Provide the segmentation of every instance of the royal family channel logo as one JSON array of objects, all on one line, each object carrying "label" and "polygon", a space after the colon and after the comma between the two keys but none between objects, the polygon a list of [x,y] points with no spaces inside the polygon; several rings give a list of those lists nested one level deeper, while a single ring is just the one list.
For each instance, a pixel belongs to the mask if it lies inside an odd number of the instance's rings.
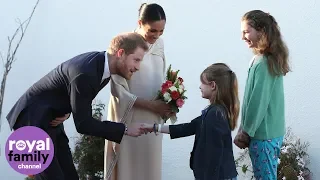
[{"label": "royal family channel logo", "polygon": [[54,155],[54,146],[52,141],[50,137],[46,132],[39,128],[31,126],[27,126],[18,129],[15,131],[8,137],[5,148],[6,158],[11,167],[18,172],[25,175],[34,175],[40,173],[46,169],[51,163]]}]

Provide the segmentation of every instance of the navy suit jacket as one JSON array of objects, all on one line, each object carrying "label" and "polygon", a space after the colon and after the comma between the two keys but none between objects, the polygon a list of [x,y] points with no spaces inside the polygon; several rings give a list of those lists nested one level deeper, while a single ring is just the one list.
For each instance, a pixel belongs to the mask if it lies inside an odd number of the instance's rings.
[{"label": "navy suit jacket", "polygon": [[[92,117],[92,101],[98,93],[108,82],[109,78],[101,83],[105,65],[105,52],[87,52],[74,57],[58,66],[30,87],[20,98],[13,107],[7,116],[8,121],[11,129],[15,129],[15,125],[19,123],[19,127],[28,125],[40,127],[45,130],[50,127],[49,123],[56,117],[61,117],[68,113],[72,113],[75,125],[78,132],[84,134],[101,137],[114,142],[120,143],[125,130],[124,124],[107,121],[98,121]],[[58,126],[63,129],[63,125]]]},{"label": "navy suit jacket", "polygon": [[202,115],[194,119],[190,123],[186,123],[177,125],[169,125],[170,135],[172,139],[195,135],[195,140],[193,148],[190,159],[190,167],[193,171],[195,178],[201,180],[217,180],[233,178],[237,176],[237,173],[233,153],[231,131],[225,109],[220,106],[216,105],[210,105],[207,109],[203,111]]}]

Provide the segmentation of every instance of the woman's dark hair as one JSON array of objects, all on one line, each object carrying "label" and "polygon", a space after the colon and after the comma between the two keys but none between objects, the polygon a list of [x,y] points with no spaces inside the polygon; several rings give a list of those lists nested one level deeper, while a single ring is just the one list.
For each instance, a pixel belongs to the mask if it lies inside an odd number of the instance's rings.
[{"label": "woman's dark hair", "polygon": [[154,3],[152,4],[143,3],[140,7],[139,10],[139,20],[141,20],[143,24],[152,22],[162,20],[166,20],[166,16],[164,11],[162,7],[159,5]]}]

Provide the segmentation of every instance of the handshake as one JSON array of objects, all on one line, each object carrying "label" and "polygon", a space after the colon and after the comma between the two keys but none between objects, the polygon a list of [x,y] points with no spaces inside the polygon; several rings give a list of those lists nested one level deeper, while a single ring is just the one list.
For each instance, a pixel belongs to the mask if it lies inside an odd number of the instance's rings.
[{"label": "handshake", "polygon": [[[130,125],[126,125],[125,134],[126,135],[134,137],[137,137],[143,134],[145,134],[149,133],[154,132],[154,124],[140,123],[131,123]],[[61,124],[70,117],[70,113],[69,113],[67,114],[66,114],[62,117],[57,117],[53,120],[50,123],[51,126],[55,127]]]},{"label": "handshake", "polygon": [[126,125],[125,135],[131,136],[133,137],[137,137],[143,134],[145,134],[149,133],[154,132],[154,124],[140,123],[131,123],[130,125]]}]

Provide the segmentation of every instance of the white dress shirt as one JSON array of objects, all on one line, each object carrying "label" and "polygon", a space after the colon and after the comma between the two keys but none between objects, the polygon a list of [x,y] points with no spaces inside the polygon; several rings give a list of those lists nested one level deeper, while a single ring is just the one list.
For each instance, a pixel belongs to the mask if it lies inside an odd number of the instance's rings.
[{"label": "white dress shirt", "polygon": [[104,72],[102,78],[101,83],[106,79],[110,77],[110,71],[109,67],[108,60],[107,52],[105,52],[105,63]]}]

